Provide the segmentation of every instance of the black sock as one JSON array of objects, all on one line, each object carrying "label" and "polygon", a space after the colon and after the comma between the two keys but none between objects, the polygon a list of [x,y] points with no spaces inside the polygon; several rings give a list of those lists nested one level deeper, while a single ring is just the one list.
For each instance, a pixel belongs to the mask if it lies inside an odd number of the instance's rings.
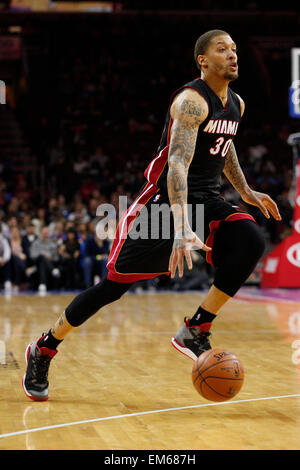
[{"label": "black sock", "polygon": [[201,330],[205,331],[209,331],[212,322],[216,317],[216,315],[209,312],[205,310],[201,307],[199,307],[197,311],[193,317],[191,319],[189,323],[189,326],[199,326]]},{"label": "black sock", "polygon": [[51,332],[51,330],[49,330],[49,332],[38,341],[38,346],[41,347],[46,347],[53,350],[56,350],[57,346],[64,340],[59,340],[54,337]]}]

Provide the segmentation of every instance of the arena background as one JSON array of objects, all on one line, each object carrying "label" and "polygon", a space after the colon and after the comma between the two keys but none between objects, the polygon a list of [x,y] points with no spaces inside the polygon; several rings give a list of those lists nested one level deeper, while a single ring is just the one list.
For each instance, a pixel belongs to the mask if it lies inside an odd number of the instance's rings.
[{"label": "arena background", "polygon": [[[276,11],[273,2],[212,1],[186,2],[162,2],[155,6],[149,2],[34,2],[14,1],[1,3],[0,20],[0,79],[6,84],[6,104],[0,104],[0,208],[2,233],[11,243],[12,233],[15,238],[14,246],[26,251],[23,238],[32,222],[37,237],[43,224],[49,227],[50,239],[61,245],[65,244],[69,228],[75,228],[80,247],[80,257],[69,263],[60,254],[47,283],[47,290],[83,289],[105,275],[105,261],[110,246],[92,247],[88,255],[85,249],[86,239],[93,240],[97,206],[106,201],[118,207],[118,196],[126,194],[131,202],[144,182],[143,174],[158,145],[171,92],[198,75],[193,58],[193,48],[196,38],[207,30],[218,28],[228,31],[238,45],[240,78],[231,86],[246,101],[246,110],[236,141],[240,163],[250,185],[257,190],[267,192],[276,200],[282,215],[282,223],[265,219],[254,207],[248,207],[263,229],[267,244],[266,254],[292,231],[293,201],[289,194],[293,177],[293,154],[286,140],[290,134],[299,131],[299,120],[289,117],[288,93],[291,82],[291,47],[300,47],[300,15],[287,0],[284,10]],[[9,271],[0,268],[1,288],[15,292],[39,289],[40,282],[34,261],[20,257],[20,250],[16,248],[9,261]],[[135,286],[141,289],[200,289],[209,286],[212,273],[199,259],[195,264],[195,270],[180,280],[159,279]],[[237,194],[224,178],[221,190],[226,199],[242,204]],[[262,261],[246,284],[259,285]],[[92,278],[84,269],[86,256],[93,258]],[[74,266],[78,267],[79,277],[72,276]]]}]

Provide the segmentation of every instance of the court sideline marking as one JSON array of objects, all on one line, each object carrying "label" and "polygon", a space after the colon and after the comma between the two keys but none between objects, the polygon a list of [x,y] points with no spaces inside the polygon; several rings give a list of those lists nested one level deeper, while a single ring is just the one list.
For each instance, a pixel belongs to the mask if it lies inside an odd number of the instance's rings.
[{"label": "court sideline marking", "polygon": [[259,401],[287,398],[300,397],[300,394],[292,394],[290,395],[285,395],[268,397],[264,397],[240,400],[235,400],[223,402],[215,402],[211,403],[170,408],[155,410],[124,414],[120,415],[97,418],[90,419],[71,422],[53,425],[46,426],[35,428],[12,432],[10,433],[0,434],[0,438],[10,437],[25,434],[41,431],[66,427],[83,424],[85,424],[124,418],[140,416],[161,413],[173,411],[178,411],[183,410],[225,405]]}]

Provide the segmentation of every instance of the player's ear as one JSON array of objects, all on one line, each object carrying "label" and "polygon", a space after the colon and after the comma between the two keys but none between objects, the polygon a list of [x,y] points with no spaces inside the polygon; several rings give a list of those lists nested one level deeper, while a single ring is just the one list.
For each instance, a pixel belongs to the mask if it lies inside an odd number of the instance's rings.
[{"label": "player's ear", "polygon": [[197,58],[197,60],[199,64],[202,67],[200,68],[205,68],[207,65],[207,59],[205,55],[198,55]]}]

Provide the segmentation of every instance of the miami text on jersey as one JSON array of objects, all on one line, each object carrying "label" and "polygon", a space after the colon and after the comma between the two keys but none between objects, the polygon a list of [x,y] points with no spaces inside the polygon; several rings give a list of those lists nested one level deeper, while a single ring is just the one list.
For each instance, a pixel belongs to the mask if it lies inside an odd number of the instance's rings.
[{"label": "miami text on jersey", "polygon": [[223,134],[236,135],[238,127],[239,122],[237,121],[225,120],[219,119],[215,120],[211,119],[203,130],[203,132],[212,133]]}]

